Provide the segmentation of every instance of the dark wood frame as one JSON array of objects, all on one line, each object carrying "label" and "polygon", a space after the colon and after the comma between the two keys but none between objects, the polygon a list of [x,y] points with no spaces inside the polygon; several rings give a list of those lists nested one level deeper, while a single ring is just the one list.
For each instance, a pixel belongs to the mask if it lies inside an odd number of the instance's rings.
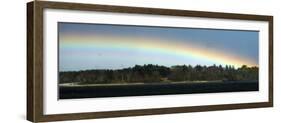
[{"label": "dark wood frame", "polygon": [[[196,11],[178,10],[164,9],[146,8],[134,7],[116,6],[100,5],[89,4],[71,3],[53,2],[39,1],[36,1],[27,3],[27,120],[34,122],[60,121],[65,120],[78,120],[83,119],[104,118],[113,117],[134,116],[147,115],[164,114],[177,113],[192,112],[209,111],[220,110],[241,109],[248,108],[271,107],[273,106],[273,16],[255,15],[238,14],[228,13],[206,12]],[[250,20],[259,21],[264,21],[269,22],[269,59],[269,89],[268,102],[262,102],[246,103],[236,104],[214,105],[203,106],[181,107],[173,107],[149,109],[132,110],[112,111],[101,112],[83,113],[60,114],[52,115],[45,115],[43,112],[43,53],[43,10],[47,8],[56,9],[78,10],[91,11],[100,11],[107,12],[128,13],[149,14],[158,15],[182,16],[195,17],[214,18],[229,19]]]}]

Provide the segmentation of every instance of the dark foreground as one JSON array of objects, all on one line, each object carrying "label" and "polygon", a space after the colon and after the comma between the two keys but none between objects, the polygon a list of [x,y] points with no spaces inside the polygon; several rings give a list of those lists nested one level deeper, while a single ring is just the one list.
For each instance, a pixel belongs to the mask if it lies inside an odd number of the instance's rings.
[{"label": "dark foreground", "polygon": [[146,84],[128,85],[100,86],[60,86],[59,89],[59,99],[69,99],[86,98],[109,97],[133,96],[137,96],[158,95],[181,94],[206,93],[229,92],[252,91],[257,91],[259,90],[258,83],[257,81],[233,81],[229,81],[227,82],[217,82],[195,83],[164,83]]}]

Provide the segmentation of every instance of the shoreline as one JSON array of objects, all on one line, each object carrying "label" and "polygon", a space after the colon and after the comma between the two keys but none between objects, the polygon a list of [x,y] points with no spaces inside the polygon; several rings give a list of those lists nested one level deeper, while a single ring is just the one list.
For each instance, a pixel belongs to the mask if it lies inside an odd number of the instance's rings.
[{"label": "shoreline", "polygon": [[70,83],[58,84],[59,87],[89,87],[106,86],[122,86],[139,85],[166,85],[171,84],[169,85],[178,84],[188,84],[205,83],[222,83],[227,82],[225,83],[233,82],[231,83],[240,82],[247,82],[252,81],[256,82],[258,80],[251,80],[235,81],[229,81],[217,80],[207,81],[203,80],[205,81],[187,81],[171,82],[155,82],[145,83],[141,82],[127,83],[116,83],[100,84],[84,84],[74,83]]}]

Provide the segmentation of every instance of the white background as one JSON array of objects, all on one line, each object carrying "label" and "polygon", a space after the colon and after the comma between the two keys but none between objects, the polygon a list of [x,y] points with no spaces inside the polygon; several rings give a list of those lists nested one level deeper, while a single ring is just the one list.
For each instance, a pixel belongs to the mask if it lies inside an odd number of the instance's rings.
[{"label": "white background", "polygon": [[[169,107],[192,106],[205,105],[228,104],[243,103],[260,102],[264,102],[268,101],[268,22],[235,20],[225,19],[210,19],[204,18],[182,17],[160,16],[151,16],[135,14],[123,14],[119,13],[117,14],[105,12],[70,11],[51,9],[47,9],[44,13],[44,45],[45,43],[44,52],[44,69],[44,88],[45,86],[44,95],[44,113],[47,114],[73,113],[82,112],[88,112],[109,111],[138,109],[157,108]],[[225,29],[252,30],[259,30],[259,71],[259,83],[260,87],[258,92],[246,92],[216,93],[172,95],[165,95],[137,97],[126,97],[104,98],[64,100],[57,100],[58,95],[57,82],[57,45],[57,22],[71,22],[94,23],[126,24],[137,25],[141,24],[144,25],[180,27],[207,28]]]},{"label": "white background", "polygon": [[[194,1],[190,0],[172,0],[168,1],[160,0],[100,0],[89,0],[99,4],[122,5],[152,7],[167,8],[193,10],[240,13],[253,14],[263,14],[274,15],[274,48],[275,46],[274,53],[274,73],[276,77],[274,79],[275,88],[274,93],[275,93],[274,108],[247,109],[241,110],[204,112],[196,113],[187,113],[167,115],[142,116],[136,117],[113,118],[93,120],[71,121],[66,121],[69,123],[75,122],[90,123],[94,122],[97,123],[138,123],[149,122],[182,123],[187,122],[191,123],[210,122],[223,123],[252,122],[260,123],[269,122],[280,122],[281,106],[281,96],[280,98],[281,91],[280,76],[277,75],[281,72],[281,67],[279,63],[281,62],[281,55],[278,55],[281,50],[281,43],[277,40],[281,40],[281,36],[276,35],[281,33],[280,26],[281,18],[280,3],[275,0],[257,0],[253,1],[237,0],[198,0]],[[0,7],[1,17],[0,21],[1,39],[0,51],[1,61],[0,67],[1,73],[0,104],[0,121],[4,123],[8,122],[11,123],[23,123],[29,121],[25,121],[26,112],[26,9],[25,0],[7,0],[1,2]]]}]

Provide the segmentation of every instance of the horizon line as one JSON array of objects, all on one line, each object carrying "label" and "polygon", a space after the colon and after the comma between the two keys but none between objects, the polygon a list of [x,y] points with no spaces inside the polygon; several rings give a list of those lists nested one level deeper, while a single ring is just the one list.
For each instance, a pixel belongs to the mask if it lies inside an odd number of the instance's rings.
[{"label": "horizon line", "polygon": [[[241,68],[241,67],[245,65],[241,65],[240,67],[235,67],[235,65],[223,65],[219,64],[207,65],[200,65],[201,64],[194,65],[188,64],[176,65],[168,66],[156,64],[142,64],[144,65],[135,64],[134,66],[121,68],[113,69],[104,68],[98,69],[93,68],[91,69],[86,69],[74,70],[62,71],[58,70],[58,72],[76,72],[83,71],[98,70],[121,70],[125,69],[132,68],[138,65],[139,66],[152,65],[159,66],[163,66],[168,68],[172,68],[174,66],[182,66],[186,65],[184,66],[189,66],[193,67],[198,66],[198,65],[204,67],[204,66],[208,67],[215,66],[222,66],[222,68],[225,68],[226,66],[230,66],[234,68],[235,69]],[[258,67],[258,68],[260,67],[256,65],[250,66],[245,64],[246,66],[251,68],[254,67]]]}]

